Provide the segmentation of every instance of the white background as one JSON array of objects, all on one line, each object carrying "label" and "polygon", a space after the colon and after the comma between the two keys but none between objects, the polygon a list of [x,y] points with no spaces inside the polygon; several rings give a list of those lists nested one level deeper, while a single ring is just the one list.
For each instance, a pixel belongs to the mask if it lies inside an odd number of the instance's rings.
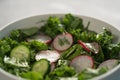
[{"label": "white background", "polygon": [[[1,27],[9,23],[10,22],[23,18],[30,16],[38,15],[42,14],[53,13],[73,13],[88,16],[96,18],[104,21],[114,26],[119,29],[120,29],[120,0],[0,0],[0,27]],[[114,80],[119,80],[119,77],[120,73],[117,72],[114,76]],[[108,80],[113,80],[112,78]]]},{"label": "white background", "polygon": [[119,28],[120,28],[120,0],[0,0],[0,27],[1,27],[10,22],[13,21],[26,17],[36,15],[48,13],[73,13],[82,15],[89,16],[99,19],[111,24],[116,27]]}]

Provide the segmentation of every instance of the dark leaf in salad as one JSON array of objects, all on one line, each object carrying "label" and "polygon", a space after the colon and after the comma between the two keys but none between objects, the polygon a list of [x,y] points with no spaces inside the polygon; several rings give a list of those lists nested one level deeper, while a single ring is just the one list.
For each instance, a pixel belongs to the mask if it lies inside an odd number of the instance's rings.
[{"label": "dark leaf in salad", "polygon": [[14,40],[9,37],[6,37],[0,40],[0,56],[3,57],[5,55],[9,55],[10,52],[12,48],[13,48],[19,44],[16,40]]},{"label": "dark leaf in salad", "polygon": [[22,33],[27,36],[31,36],[37,33],[38,33],[39,28],[35,27],[30,27],[32,28],[21,29],[21,33]]},{"label": "dark leaf in salad", "polygon": [[46,24],[41,27],[40,30],[41,31],[53,38],[57,35],[65,31],[64,30],[64,29],[61,23],[59,18],[57,17],[49,17],[49,18],[46,22]]},{"label": "dark leaf in salad", "polygon": [[120,47],[120,43],[116,43],[118,44],[109,44],[107,48],[108,48],[108,50],[109,56],[108,54],[109,58],[113,58],[120,59],[120,54],[119,56],[120,51],[119,53]]},{"label": "dark leaf in salad", "polygon": [[69,14],[65,15],[65,16],[62,20],[62,22],[66,30],[69,32],[70,29],[79,29],[83,30],[84,28],[83,24],[83,20],[80,18],[74,16],[70,14]]},{"label": "dark leaf in salad", "polygon": [[95,61],[96,65],[97,65],[104,61],[106,57],[105,57],[103,52],[101,48],[100,46],[99,53],[95,54],[91,54],[93,57]]},{"label": "dark leaf in salad", "polygon": [[76,73],[73,67],[65,66],[60,66],[62,67],[58,67],[53,70],[50,74],[51,78],[52,76],[63,77],[70,77],[75,75]]},{"label": "dark leaf in salad", "polygon": [[103,47],[107,47],[105,46],[109,44],[113,42],[112,41],[113,38],[112,33],[105,28],[103,28],[104,31],[100,33],[97,34],[96,39],[99,44]]},{"label": "dark leaf in salad", "polygon": [[21,32],[18,28],[17,30],[12,30],[10,34],[10,38],[19,42],[21,42],[24,38],[24,34],[23,36]]}]

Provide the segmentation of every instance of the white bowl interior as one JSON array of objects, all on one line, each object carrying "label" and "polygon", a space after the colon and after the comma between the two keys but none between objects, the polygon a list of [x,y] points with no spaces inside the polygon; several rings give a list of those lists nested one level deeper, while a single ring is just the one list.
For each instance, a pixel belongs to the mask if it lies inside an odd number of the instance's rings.
[{"label": "white bowl interior", "polygon": [[[15,22],[13,22],[5,26],[1,29],[0,30],[0,38],[5,37],[3,36],[8,36],[8,34],[9,34],[11,30],[16,29],[27,28],[32,27],[34,26],[39,27],[45,23],[41,22],[41,20],[45,20],[48,19],[49,16],[56,16],[61,17],[65,15],[66,14],[47,14],[45,15],[40,15],[34,16],[19,20]],[[109,24],[106,23],[102,21],[89,17],[78,15],[74,15],[83,19],[84,26],[85,24],[85,27],[90,20],[90,24],[89,29],[95,31],[99,33],[99,32],[103,31],[103,27],[105,27],[109,29],[113,34],[115,36],[114,41],[115,43],[119,41],[120,41],[120,31],[115,28]],[[3,78],[5,80],[19,80],[21,79],[17,77],[4,71],[5,70],[0,69],[0,76],[1,80]],[[110,76],[116,71],[120,68],[120,65],[118,65],[118,66],[104,74],[93,79],[98,80],[100,79],[105,80],[106,78],[106,77]]]}]

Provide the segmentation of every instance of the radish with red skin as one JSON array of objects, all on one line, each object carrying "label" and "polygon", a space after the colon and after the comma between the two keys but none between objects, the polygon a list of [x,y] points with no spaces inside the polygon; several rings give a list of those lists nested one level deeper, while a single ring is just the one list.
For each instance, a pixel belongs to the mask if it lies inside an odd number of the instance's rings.
[{"label": "radish with red skin", "polygon": [[73,43],[73,38],[71,34],[69,33],[62,33],[64,34],[57,35],[53,41],[53,45],[54,49],[56,49],[58,51],[64,51],[71,47]]},{"label": "radish with red skin", "polygon": [[78,42],[86,51],[91,52],[89,48],[85,45],[85,43],[80,40],[78,40]]},{"label": "radish with red skin", "polygon": [[56,62],[60,57],[60,55],[58,51],[52,50],[45,50],[38,52],[35,57],[36,60],[38,61],[43,58],[44,58],[50,61],[50,63]]},{"label": "radish with red skin", "polygon": [[107,60],[101,63],[98,67],[99,68],[103,67],[107,67],[109,70],[115,67],[119,62],[119,60],[115,59],[111,59]]},{"label": "radish with red skin", "polygon": [[36,35],[26,40],[29,41],[33,41],[34,40],[42,42],[48,44],[52,42],[52,38],[44,34],[38,34],[40,35]]},{"label": "radish with red skin", "polygon": [[99,45],[97,42],[87,43],[85,43],[80,40],[78,40],[78,42],[86,51],[91,52],[96,54],[99,53],[100,46]]},{"label": "radish with red skin", "polygon": [[87,55],[82,55],[78,56],[71,61],[70,66],[71,66],[77,71],[75,72],[79,72],[77,73],[81,72],[87,68],[93,68],[94,66],[94,61],[92,57]]}]

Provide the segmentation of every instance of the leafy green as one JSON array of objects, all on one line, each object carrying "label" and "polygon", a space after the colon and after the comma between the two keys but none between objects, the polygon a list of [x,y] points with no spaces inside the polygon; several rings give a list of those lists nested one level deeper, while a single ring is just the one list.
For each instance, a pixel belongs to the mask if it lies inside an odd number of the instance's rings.
[{"label": "leafy green", "polygon": [[[82,30],[82,32],[84,28],[82,19],[81,19],[70,14],[66,14],[68,15],[64,15],[66,16],[62,18],[63,19],[56,17],[49,17],[49,18],[44,26],[41,26],[43,27],[39,30],[41,31],[53,38],[57,35],[64,32],[74,33],[75,34],[79,33],[80,34],[79,32]],[[72,30],[74,31],[71,31]]]},{"label": "leafy green", "polygon": [[[96,41],[96,33],[92,31],[82,31],[82,30],[78,28],[79,29],[70,29],[69,32],[70,33],[73,35],[74,43],[78,43],[77,42],[79,39],[83,41],[84,42],[91,42]],[[78,36],[78,34],[79,34],[79,35]]]},{"label": "leafy green", "polygon": [[99,64],[105,60],[105,57],[102,51],[102,48],[100,47],[99,53],[95,54],[91,53],[93,54],[91,54],[97,64]]},{"label": "leafy green", "polygon": [[65,16],[62,20],[62,22],[65,28],[65,30],[69,32],[71,29],[79,29],[83,30],[84,28],[82,19],[74,16],[70,14],[69,14],[65,15]]},{"label": "leafy green", "polygon": [[33,49],[38,51],[41,50],[47,50],[48,49],[48,45],[44,43],[37,41],[31,41],[30,44],[31,48],[35,48]]},{"label": "leafy green", "polygon": [[1,40],[0,43],[0,56],[2,57],[11,50],[11,48],[9,44],[4,40]]},{"label": "leafy green", "polygon": [[112,43],[113,36],[112,35],[110,31],[109,31],[105,28],[103,29],[104,31],[98,34],[97,33],[96,39],[99,44],[103,47],[104,47],[109,44]]},{"label": "leafy green", "polygon": [[79,55],[82,54],[83,50],[81,46],[78,44],[76,44],[74,45],[65,51],[61,53],[61,58],[64,59],[70,59],[70,60]]},{"label": "leafy green", "polygon": [[38,51],[43,50],[47,50],[48,49],[48,45],[44,43],[37,41],[33,40],[35,41],[26,42],[26,41],[21,42],[22,45],[25,45],[29,48],[30,52],[30,60],[31,62],[35,61],[35,56]]},{"label": "leafy green", "polygon": [[27,79],[30,80],[43,80],[43,77],[40,72],[29,71],[25,73],[23,72],[21,75],[22,77]]},{"label": "leafy green", "polygon": [[13,47],[17,46],[19,43],[18,42],[14,40],[9,37],[6,37],[0,40],[0,67],[6,70],[7,68],[7,66],[5,66],[4,62],[3,59],[4,61],[4,56],[9,56],[10,52],[11,51]]},{"label": "leafy green", "polygon": [[66,30],[68,26],[69,27],[70,26],[72,21],[74,20],[74,16],[70,14],[66,14],[64,18],[63,16],[62,23],[63,24],[64,24]]},{"label": "leafy green", "polygon": [[35,40],[28,42],[27,42],[24,41],[20,43],[27,46],[31,49],[36,50],[34,51],[47,50],[48,49],[48,45],[45,43],[40,42]]},{"label": "leafy green", "polygon": [[[74,43],[77,43],[77,40],[81,38],[81,31],[83,30],[79,29],[71,29],[70,28],[69,33],[71,33],[73,37]],[[78,34],[79,34],[79,35],[78,36]]]},{"label": "leafy green", "polygon": [[23,41],[25,38],[32,36],[38,32],[39,28],[35,27],[31,27],[31,28],[24,29],[20,29],[12,30],[10,34],[10,38],[19,42]]},{"label": "leafy green", "polygon": [[59,77],[70,77],[76,74],[76,73],[73,67],[66,66],[63,66],[55,68],[52,72],[51,71],[49,75],[52,77],[56,77],[54,76]]},{"label": "leafy green", "polygon": [[23,36],[21,32],[20,29],[15,29],[17,30],[12,30],[10,34],[10,38],[19,42],[20,42],[25,39],[23,37],[24,35]]},{"label": "leafy green", "polygon": [[80,55],[85,54],[85,52],[84,52],[82,47],[78,44],[74,45],[76,46],[75,50],[72,54],[68,56],[68,60],[71,60],[76,57]]},{"label": "leafy green", "polygon": [[113,58],[120,59],[119,52],[120,54],[120,43],[116,43],[118,44],[109,44],[107,47],[109,55],[108,56],[109,58]]},{"label": "leafy green", "polygon": [[0,55],[2,58],[5,54],[8,55],[9,55],[9,53],[13,47],[17,46],[19,43],[17,41],[10,39],[12,38],[6,37],[5,38],[0,40]]},{"label": "leafy green", "polygon": [[57,17],[49,17],[45,25],[40,28],[40,32],[41,31],[53,38],[57,35],[65,31],[64,30],[64,29],[61,23],[59,18]]},{"label": "leafy green", "polygon": [[63,18],[61,22],[65,28],[65,32],[66,30],[67,32],[72,34],[74,39],[74,43],[76,43],[79,38],[80,40],[81,36],[77,34],[81,34],[81,33],[84,29],[83,23],[82,19],[74,16],[70,14],[66,14],[68,15],[64,15],[66,16]]},{"label": "leafy green", "polygon": [[107,29],[105,28],[103,29],[104,31],[98,34],[97,33],[96,39],[99,44],[100,44],[104,55],[106,59],[117,58],[119,58],[119,55],[118,57],[120,50],[119,52],[120,48],[120,43],[116,44],[114,44],[112,43],[113,37],[112,33]]},{"label": "leafy green", "polygon": [[3,40],[7,42],[11,47],[12,48],[17,47],[15,46],[19,45],[19,42],[15,40],[10,38],[11,37],[5,37]]}]

